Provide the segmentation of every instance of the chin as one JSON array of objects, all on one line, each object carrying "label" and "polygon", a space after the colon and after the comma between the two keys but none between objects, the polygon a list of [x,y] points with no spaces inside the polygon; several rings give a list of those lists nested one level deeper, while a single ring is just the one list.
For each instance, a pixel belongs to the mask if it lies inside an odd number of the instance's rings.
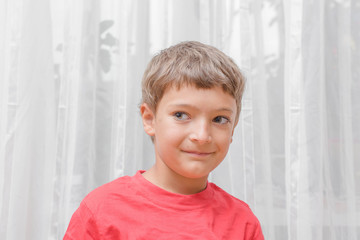
[{"label": "chin", "polygon": [[179,173],[177,173],[184,177],[192,179],[194,179],[207,178],[210,172],[206,171],[200,171],[196,170],[192,171],[191,170],[187,171],[183,171]]}]

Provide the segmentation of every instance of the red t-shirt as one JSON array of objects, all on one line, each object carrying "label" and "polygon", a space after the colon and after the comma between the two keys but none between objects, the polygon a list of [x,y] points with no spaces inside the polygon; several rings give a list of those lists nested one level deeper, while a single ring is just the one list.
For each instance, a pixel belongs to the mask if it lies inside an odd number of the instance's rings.
[{"label": "red t-shirt", "polygon": [[140,171],[132,177],[126,176],[117,179],[96,189],[86,196],[72,217],[64,238],[65,240],[100,239],[144,239],[148,240],[175,239],[204,239],[208,240],[215,239],[260,240],[264,239],[259,222],[246,203],[230,195],[214,184],[208,183],[207,188],[199,193],[191,195],[182,195],[169,192],[158,187],[149,182],[140,174],[144,171]]}]

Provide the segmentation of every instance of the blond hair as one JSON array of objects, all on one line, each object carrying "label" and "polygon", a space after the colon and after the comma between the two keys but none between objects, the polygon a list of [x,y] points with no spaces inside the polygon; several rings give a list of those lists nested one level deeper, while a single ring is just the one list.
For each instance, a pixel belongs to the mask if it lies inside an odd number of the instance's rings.
[{"label": "blond hair", "polygon": [[217,86],[221,87],[227,93],[234,97],[237,107],[236,122],[240,114],[242,94],[243,95],[245,80],[238,67],[232,59],[216,48],[199,42],[191,41],[180,43],[163,50],[152,58],[147,67],[144,73],[142,83],[142,103],[146,103],[155,113],[158,104],[167,88],[174,86],[180,88],[185,85],[190,85],[202,89],[209,89]]}]

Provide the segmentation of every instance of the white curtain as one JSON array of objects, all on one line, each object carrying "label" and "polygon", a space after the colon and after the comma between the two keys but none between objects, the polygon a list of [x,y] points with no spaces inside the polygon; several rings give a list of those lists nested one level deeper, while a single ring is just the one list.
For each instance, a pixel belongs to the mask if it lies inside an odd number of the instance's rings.
[{"label": "white curtain", "polygon": [[96,187],[123,175],[132,175],[139,169],[148,169],[154,162],[152,143],[143,131],[138,108],[141,96],[140,83],[146,64],[155,53],[164,48],[184,40],[196,40],[216,46],[234,59],[247,77],[247,85],[240,119],[229,154],[222,164],[210,175],[211,180],[250,205],[262,224],[265,240],[294,240],[360,240],[360,0],[143,0],[102,0],[0,0],[0,240],[38,240],[61,239],[72,214],[84,196]]}]

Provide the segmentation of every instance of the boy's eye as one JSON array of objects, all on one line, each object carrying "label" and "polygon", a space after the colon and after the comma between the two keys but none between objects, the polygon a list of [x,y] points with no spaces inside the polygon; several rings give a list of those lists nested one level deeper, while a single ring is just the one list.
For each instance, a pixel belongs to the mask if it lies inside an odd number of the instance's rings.
[{"label": "boy's eye", "polygon": [[175,114],[174,112],[174,117],[178,120],[185,120],[189,119],[189,117],[186,113],[182,112],[176,112]]},{"label": "boy's eye", "polygon": [[230,122],[228,118],[222,116],[218,116],[214,118],[213,121],[220,124],[225,124],[229,122]]}]

